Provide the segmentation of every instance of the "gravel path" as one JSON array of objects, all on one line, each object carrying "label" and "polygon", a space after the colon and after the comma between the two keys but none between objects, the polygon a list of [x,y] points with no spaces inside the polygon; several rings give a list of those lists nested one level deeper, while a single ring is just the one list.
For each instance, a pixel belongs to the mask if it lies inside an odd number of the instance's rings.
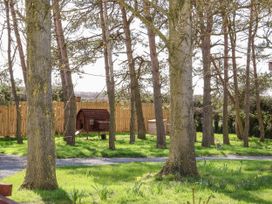
[{"label": "gravel path", "polygon": [[[166,159],[166,157],[157,157],[155,158],[81,158],[61,159],[57,159],[57,166],[86,166],[105,165],[134,162],[164,162]],[[22,157],[13,155],[6,155],[0,154],[0,179],[6,177],[24,169],[26,165],[26,157]],[[246,156],[230,155],[225,156],[217,156],[201,157],[197,157],[197,160],[261,160],[272,161],[272,156]]]}]

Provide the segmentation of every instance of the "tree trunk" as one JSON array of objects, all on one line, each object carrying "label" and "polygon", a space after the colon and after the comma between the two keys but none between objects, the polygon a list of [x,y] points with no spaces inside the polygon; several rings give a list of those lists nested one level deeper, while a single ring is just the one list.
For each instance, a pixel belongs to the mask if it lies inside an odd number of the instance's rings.
[{"label": "tree trunk", "polygon": [[256,12],[255,18],[256,18],[255,22],[256,22],[254,30],[252,37],[251,47],[252,51],[252,58],[254,73],[254,82],[255,86],[256,104],[257,117],[259,126],[260,137],[260,141],[263,142],[265,141],[265,134],[263,118],[261,107],[261,102],[259,90],[259,84],[257,70],[256,56],[255,47],[255,37],[257,32],[258,26],[258,13]]},{"label": "tree trunk", "polygon": [[21,114],[19,102],[19,98],[18,98],[16,90],[16,86],[13,73],[13,66],[11,54],[11,41],[12,43],[11,34],[10,18],[9,9],[9,4],[8,0],[6,0],[4,1],[5,5],[6,15],[7,22],[7,26],[8,36],[7,34],[8,40],[8,67],[10,78],[11,85],[12,89],[12,94],[14,98],[16,110],[16,135],[17,143],[19,144],[23,144],[23,141],[21,131]]},{"label": "tree trunk", "polygon": [[[191,117],[193,128],[192,126],[193,137],[193,141],[196,142],[197,142],[197,133],[195,121],[194,116],[194,114],[195,110],[193,105],[193,113]],[[194,105],[194,102],[193,103]]]},{"label": "tree trunk", "polygon": [[131,91],[130,107],[131,109],[130,114],[131,112],[130,121],[130,142],[128,143],[133,144],[135,143],[135,98],[132,93]]},{"label": "tree trunk", "polygon": [[211,91],[211,39],[211,35],[213,24],[213,16],[212,12],[205,8],[210,6],[206,5],[203,7],[199,8],[199,13],[201,24],[201,46],[203,62],[203,76],[204,82],[203,105],[203,118],[202,122],[203,122],[202,128],[203,126],[203,131],[202,146],[205,147],[210,147],[211,144],[214,144],[213,130],[212,121],[212,114]]},{"label": "tree trunk", "polygon": [[[157,148],[166,148],[166,143],[165,128],[163,118],[162,102],[161,89],[160,74],[158,57],[156,49],[156,42],[155,38],[156,36],[155,34],[151,28],[147,26],[149,44],[150,54],[152,72],[153,86],[154,109],[155,113],[156,124],[157,144]],[[150,23],[153,23],[152,17],[150,13],[150,8],[148,4],[146,3],[145,8],[146,6],[145,13],[146,17]]]},{"label": "tree trunk", "polygon": [[[228,51],[229,47],[228,46],[228,19],[227,15],[225,11],[223,11],[223,16],[222,14],[223,22],[224,40],[224,87],[223,106],[223,144],[225,144],[229,145],[230,143],[229,136],[228,117],[229,117],[228,112],[228,88],[229,84],[228,83]],[[225,5],[223,9],[226,9]]]},{"label": "tree trunk", "polygon": [[29,189],[57,189],[57,184],[55,168],[55,147],[54,138],[53,117],[52,98],[51,75],[52,66],[51,65],[51,19],[50,10],[51,8],[49,0],[26,0],[27,44],[27,96],[28,100],[27,103],[28,107],[27,114],[27,125],[28,147],[26,175],[22,187]]},{"label": "tree trunk", "polygon": [[59,5],[59,0],[53,0],[53,9],[55,29],[57,43],[60,61],[61,78],[62,82],[62,86],[64,97],[64,138],[68,145],[75,145],[76,118],[77,111],[76,104],[76,100],[74,92],[73,84],[72,79],[67,50],[64,36],[63,31],[61,19],[61,15]]},{"label": "tree trunk", "polygon": [[125,34],[125,42],[126,46],[128,63],[130,75],[131,83],[131,90],[132,96],[134,93],[135,101],[135,106],[137,118],[138,132],[138,138],[141,139],[146,139],[146,132],[145,125],[142,108],[141,96],[139,86],[139,84],[135,69],[135,65],[133,57],[132,44],[130,28],[130,23],[127,19],[127,16],[125,8],[121,7],[122,13],[123,22],[123,26]]},{"label": "tree trunk", "polygon": [[193,109],[192,71],[192,41],[191,16],[191,8],[190,1],[170,0],[169,3],[170,8],[169,29],[169,39],[168,44],[169,52],[170,74],[171,113],[171,138],[169,158],[160,173],[161,175],[174,174],[178,178],[185,176],[198,176],[195,156],[194,145],[193,125],[192,121]]},{"label": "tree trunk", "polygon": [[243,138],[243,123],[240,115],[241,111],[240,106],[240,95],[238,85],[237,62],[236,64],[236,33],[235,29],[236,29],[235,23],[236,19],[235,18],[236,14],[234,12],[233,16],[234,16],[231,24],[229,24],[229,33],[231,46],[232,56],[233,77],[234,83],[235,101],[235,121],[236,125],[235,126],[237,136],[241,141]]},{"label": "tree trunk", "polygon": [[128,63],[130,80],[130,91],[131,95],[130,102],[131,111],[130,116],[130,144],[133,144],[135,141],[135,88],[133,88],[137,85],[135,84],[136,80],[135,65],[133,57],[132,44],[130,29],[130,23],[127,18],[127,13],[124,7],[121,7],[122,12],[123,26],[125,34],[125,42],[126,46]]},{"label": "tree trunk", "polygon": [[136,85],[134,86],[135,92],[135,108],[136,112],[137,120],[138,136],[136,136],[140,139],[146,139],[146,131],[144,118],[143,114],[141,98],[140,92],[139,85],[137,77],[134,80]]},{"label": "tree trunk", "polygon": [[251,1],[250,17],[249,21],[248,42],[247,52],[246,71],[246,75],[245,94],[244,104],[245,120],[245,124],[244,133],[243,137],[244,147],[248,147],[249,146],[248,141],[249,133],[250,117],[249,119],[250,111],[250,69],[251,53],[251,49],[252,37],[253,11],[253,2]]},{"label": "tree trunk", "polygon": [[26,87],[27,81],[27,74],[26,76],[27,71],[25,59],[25,57],[22,44],[20,35],[18,27],[17,19],[15,9],[14,10],[15,2],[14,4],[13,0],[9,0],[10,6],[11,14],[13,21],[13,26],[15,35],[18,48],[20,60],[21,66],[22,68],[24,83]]},{"label": "tree trunk", "polygon": [[[142,105],[140,89],[139,84],[138,77],[136,73],[135,66],[128,65],[134,68],[130,70],[131,89],[132,98],[135,97],[135,107],[137,119],[138,138],[141,139],[146,139],[146,131],[144,118]],[[122,8],[125,3],[124,2],[120,4]],[[130,65],[130,62],[129,63]]]},{"label": "tree trunk", "polygon": [[114,150],[115,148],[115,134],[116,130],[115,113],[115,86],[113,69],[112,50],[112,46],[108,25],[107,9],[107,5],[108,1],[106,0],[101,0],[100,5],[100,12],[101,24],[104,47],[104,55],[105,67],[106,77],[107,93],[109,102],[110,116],[109,138],[109,149]]}]

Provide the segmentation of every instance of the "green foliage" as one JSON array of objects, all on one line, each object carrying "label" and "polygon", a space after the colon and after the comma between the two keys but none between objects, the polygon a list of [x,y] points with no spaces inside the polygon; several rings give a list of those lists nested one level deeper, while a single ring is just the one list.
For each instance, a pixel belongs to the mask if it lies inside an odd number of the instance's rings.
[{"label": "green foliage", "polygon": [[139,196],[144,197],[144,194],[142,190],[143,182],[139,181],[138,181],[136,182],[135,182],[133,186],[130,188],[129,192],[133,194],[135,196]]},{"label": "green foliage", "polygon": [[61,86],[53,86],[52,89],[52,95],[53,101],[62,101],[64,100],[63,91]]},{"label": "green foliage", "polygon": [[11,92],[10,88],[6,85],[4,84],[0,84],[0,105],[7,105],[11,100]]},{"label": "green foliage", "polygon": [[105,201],[108,200],[113,193],[114,192],[110,189],[109,189],[107,185],[97,186],[99,185],[93,185],[93,189],[94,189],[96,194],[94,195],[97,195],[101,201]]},{"label": "green foliage", "polygon": [[[261,96],[261,108],[263,116],[265,132],[265,137],[268,138],[272,139],[272,97],[268,96]],[[252,136],[259,137],[259,126],[257,118],[256,103],[256,99],[253,94],[250,100],[250,125],[249,134]],[[221,98],[214,100],[213,104],[214,104],[214,114],[213,120],[214,132],[217,133],[222,133],[223,129],[222,114],[222,103]],[[203,131],[202,130],[202,106],[203,108],[202,99],[203,101],[202,96],[194,96],[194,115],[196,130],[199,132]],[[232,108],[229,113],[229,119],[228,124],[230,133],[235,133],[235,110]],[[242,113],[241,111],[242,119],[244,116],[243,111]],[[243,104],[241,104],[241,107],[243,107]]]},{"label": "green foliage", "polygon": [[271,174],[272,168],[271,162],[259,161],[198,161],[199,178],[183,178],[181,182],[176,180],[172,177],[168,177],[161,180],[156,180],[156,175],[162,167],[163,163],[140,163],[120,164],[104,166],[82,167],[63,167],[57,169],[57,176],[59,185],[59,189],[52,191],[38,191],[20,190],[19,188],[23,180],[25,172],[21,172],[7,178],[0,180],[0,183],[13,183],[13,194],[11,198],[21,203],[33,203],[37,204],[50,203],[60,204],[79,203],[85,204],[92,203],[105,203],[120,204],[118,203],[157,204],[171,203],[192,204],[242,204],[259,203],[267,204],[271,203],[272,197],[272,188],[271,190],[272,176]]},{"label": "green foliage", "polygon": [[207,199],[208,200],[202,200],[202,197],[199,198],[197,202],[196,201],[197,198],[195,196],[195,190],[196,189],[192,188],[192,202],[188,201],[185,203],[190,204],[209,204],[212,198],[216,198],[215,197],[212,193]]},{"label": "green foliage", "polygon": [[83,202],[81,202],[83,197],[87,195],[82,191],[74,188],[70,193],[69,191],[69,197],[72,202],[72,204],[80,204]]}]

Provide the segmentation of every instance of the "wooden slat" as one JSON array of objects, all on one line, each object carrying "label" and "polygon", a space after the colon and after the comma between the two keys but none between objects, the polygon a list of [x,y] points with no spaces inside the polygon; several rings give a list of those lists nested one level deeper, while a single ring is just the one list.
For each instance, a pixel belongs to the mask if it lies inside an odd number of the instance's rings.
[{"label": "wooden slat", "polygon": [[[8,106],[0,106],[0,136],[14,136],[16,129],[16,111],[14,105],[10,105]],[[116,104],[116,132],[128,132],[130,125],[130,108],[128,104]],[[62,102],[53,102],[54,119],[55,131],[60,134],[64,133],[63,132],[64,114],[64,106]],[[108,103],[104,102],[77,102],[77,112],[82,108],[86,108],[91,109],[91,108],[98,109],[109,109]],[[144,117],[146,128],[147,126],[148,120],[155,118],[153,104],[149,103],[143,103],[143,109]],[[23,102],[19,105],[21,106],[22,124],[22,134],[26,136],[26,130],[27,106],[25,102]],[[168,109],[164,109],[164,118],[169,121],[169,113]]]}]

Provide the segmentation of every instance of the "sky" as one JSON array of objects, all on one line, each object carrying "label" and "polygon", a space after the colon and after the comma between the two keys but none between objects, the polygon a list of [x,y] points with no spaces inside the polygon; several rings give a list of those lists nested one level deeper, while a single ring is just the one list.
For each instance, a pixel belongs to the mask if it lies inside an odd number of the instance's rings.
[{"label": "sky", "polygon": [[100,92],[104,89],[105,89],[106,82],[105,79],[105,71],[104,66],[103,59],[99,59],[95,64],[91,64],[84,67],[83,70],[86,74],[82,74],[81,76],[76,75],[78,74],[73,74],[73,78],[74,86],[75,91],[94,92]]},{"label": "sky", "polygon": [[[84,67],[83,69],[86,74],[85,74],[81,77],[75,74],[73,76],[74,88],[76,92],[80,91],[89,92],[101,92],[105,87],[106,86],[105,77],[91,75],[91,74],[98,75],[105,75],[105,73],[103,59],[99,59],[95,64],[92,64]],[[203,80],[198,78],[199,77],[195,77],[193,81],[194,89],[194,94],[198,95],[203,93]]]}]

